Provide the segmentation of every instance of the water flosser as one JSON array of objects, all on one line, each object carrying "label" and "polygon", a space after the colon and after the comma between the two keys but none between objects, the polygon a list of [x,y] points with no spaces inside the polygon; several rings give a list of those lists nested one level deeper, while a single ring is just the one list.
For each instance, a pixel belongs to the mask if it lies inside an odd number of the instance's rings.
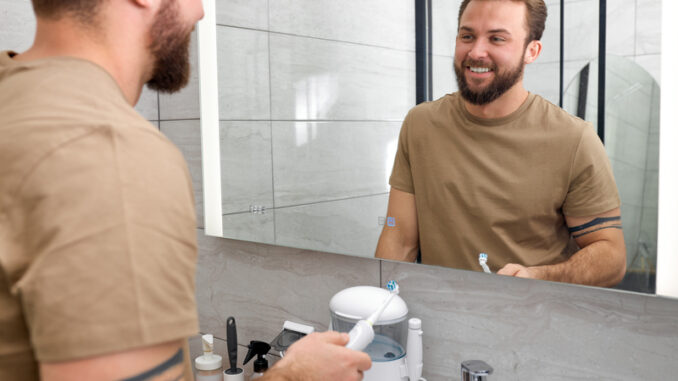
[{"label": "water flosser", "polygon": [[349,333],[349,341],[346,347],[350,349],[361,351],[365,349],[374,339],[374,331],[372,327],[386,308],[395,295],[399,294],[399,287],[395,281],[392,280],[387,283],[387,288],[390,292],[390,294],[382,306],[365,320],[360,320]]}]

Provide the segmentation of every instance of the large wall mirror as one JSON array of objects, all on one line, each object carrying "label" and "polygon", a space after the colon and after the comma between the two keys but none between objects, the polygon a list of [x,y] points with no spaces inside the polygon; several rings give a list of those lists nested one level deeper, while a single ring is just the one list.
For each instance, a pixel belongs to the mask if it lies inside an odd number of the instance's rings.
[{"label": "large wall mirror", "polygon": [[[386,218],[390,176],[401,124],[408,110],[417,103],[417,3],[426,2],[429,33],[429,93],[433,99],[456,90],[452,61],[460,0],[380,0],[339,2],[328,0],[242,1],[232,0],[206,0],[206,17],[199,26],[200,73],[206,233],[229,238],[372,258]],[[659,274],[662,261],[658,261],[658,188],[659,169],[660,36],[661,0],[633,1],[614,1],[607,5],[607,79],[607,148],[620,187],[629,270],[639,274],[624,289],[649,293],[655,292],[655,271]],[[541,58],[526,68],[525,87],[575,114],[583,108],[584,118],[596,123],[596,77],[598,60],[598,0],[546,1],[549,11]],[[630,165],[637,169],[633,178],[625,168]],[[646,124],[629,127],[643,116]],[[660,292],[678,296],[678,292]]]}]

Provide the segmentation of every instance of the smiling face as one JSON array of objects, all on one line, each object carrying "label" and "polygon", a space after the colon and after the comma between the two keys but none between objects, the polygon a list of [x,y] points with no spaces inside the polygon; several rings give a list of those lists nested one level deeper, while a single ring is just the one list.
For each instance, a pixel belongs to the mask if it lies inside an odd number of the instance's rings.
[{"label": "smiling face", "polygon": [[526,44],[528,34],[526,19],[526,7],[523,2],[498,0],[477,0],[470,2],[461,17],[456,42],[454,66],[460,93],[465,100],[476,105],[483,105],[493,102],[517,84],[522,78],[524,65],[534,60],[526,52],[535,41]]}]

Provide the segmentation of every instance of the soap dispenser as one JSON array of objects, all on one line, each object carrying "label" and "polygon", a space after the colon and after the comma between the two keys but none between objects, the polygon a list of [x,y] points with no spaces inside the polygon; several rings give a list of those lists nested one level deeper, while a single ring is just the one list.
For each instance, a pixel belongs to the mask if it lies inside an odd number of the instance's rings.
[{"label": "soap dispenser", "polygon": [[270,351],[271,347],[268,343],[260,341],[251,341],[248,347],[249,349],[247,354],[244,360],[243,365],[244,365],[256,355],[257,359],[253,363],[253,374],[250,378],[250,380],[254,380],[259,378],[263,376],[264,372],[268,369],[268,362],[265,356]]}]

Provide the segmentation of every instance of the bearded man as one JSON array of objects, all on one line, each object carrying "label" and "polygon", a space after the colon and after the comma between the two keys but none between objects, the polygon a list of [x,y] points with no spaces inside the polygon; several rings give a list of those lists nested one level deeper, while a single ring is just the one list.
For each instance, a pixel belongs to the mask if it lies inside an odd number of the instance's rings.
[{"label": "bearded man", "polygon": [[[189,77],[188,49],[191,30],[203,14],[201,0],[32,0],[38,26],[33,46],[22,54],[0,51],[0,380],[24,381],[95,380],[193,380],[186,338],[199,332],[195,298],[196,226],[191,183],[186,164],[177,148],[133,109],[145,83],[159,91],[174,92],[186,84]],[[262,380],[359,380],[371,363],[368,354],[347,349],[348,335],[334,332],[310,335],[296,343]]]},{"label": "bearded man", "polygon": [[482,271],[478,254],[487,253],[489,269],[503,275],[611,287],[620,282],[625,273],[626,257],[617,189],[606,153],[592,126],[525,89],[523,85],[524,66],[535,61],[542,49],[541,38],[548,12],[543,0],[464,0],[460,6],[454,62],[459,91],[412,108],[404,121],[390,183],[391,189],[387,214],[396,223],[384,227],[376,251],[376,257],[413,262],[420,251],[422,263]]}]

